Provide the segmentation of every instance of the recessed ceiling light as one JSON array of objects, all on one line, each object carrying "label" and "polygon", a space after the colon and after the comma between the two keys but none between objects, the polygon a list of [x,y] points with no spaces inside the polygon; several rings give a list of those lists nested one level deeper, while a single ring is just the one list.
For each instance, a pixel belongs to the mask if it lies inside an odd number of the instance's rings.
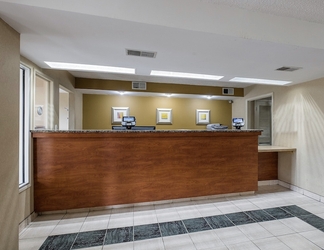
[{"label": "recessed ceiling light", "polygon": [[150,74],[150,75],[157,76],[175,77],[184,78],[205,79],[203,80],[218,80],[224,77],[222,76],[212,75],[198,74],[190,73],[178,72],[162,71],[152,70]]},{"label": "recessed ceiling light", "polygon": [[283,81],[275,80],[263,79],[249,78],[235,77],[231,79],[228,81],[236,82],[253,83],[265,84],[276,85],[284,85],[292,82],[290,81]]},{"label": "recessed ceiling light", "polygon": [[68,63],[54,62],[48,62],[46,61],[44,62],[52,68],[57,69],[73,70],[82,71],[94,71],[101,72],[118,73],[135,74],[135,69],[133,68],[114,67],[108,66],[95,65],[83,64]]}]

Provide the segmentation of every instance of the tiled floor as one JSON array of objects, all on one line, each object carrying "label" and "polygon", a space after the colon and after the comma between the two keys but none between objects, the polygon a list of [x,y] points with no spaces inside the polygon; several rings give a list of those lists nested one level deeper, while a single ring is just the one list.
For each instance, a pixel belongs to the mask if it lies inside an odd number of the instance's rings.
[{"label": "tiled floor", "polygon": [[279,250],[292,249],[300,250],[307,249],[324,249],[324,204],[280,186],[260,186],[258,192],[254,195],[207,199],[156,205],[138,206],[99,211],[46,215],[40,216],[20,234],[20,250],[53,249],[81,249],[85,250],[132,249],[173,249],[177,250],[204,249],[238,249],[242,250],[263,249]]}]

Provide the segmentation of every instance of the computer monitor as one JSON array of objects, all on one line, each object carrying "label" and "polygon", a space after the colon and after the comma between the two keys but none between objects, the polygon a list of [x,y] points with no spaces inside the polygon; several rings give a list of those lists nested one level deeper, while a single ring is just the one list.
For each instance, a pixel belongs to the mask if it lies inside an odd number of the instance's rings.
[{"label": "computer monitor", "polygon": [[122,119],[121,125],[124,127],[128,128],[126,129],[131,129],[132,126],[133,128],[136,124],[136,118],[133,116],[123,116]]},{"label": "computer monitor", "polygon": [[244,124],[244,119],[242,118],[233,118],[232,121],[233,128],[234,127],[237,129],[241,129],[241,127],[243,127],[245,123]]}]

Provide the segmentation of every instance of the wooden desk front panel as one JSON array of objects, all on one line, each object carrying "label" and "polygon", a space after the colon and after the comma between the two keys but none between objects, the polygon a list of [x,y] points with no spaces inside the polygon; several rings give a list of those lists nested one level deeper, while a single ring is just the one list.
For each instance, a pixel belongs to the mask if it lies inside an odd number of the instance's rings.
[{"label": "wooden desk front panel", "polygon": [[137,135],[121,134],[112,136],[106,135],[100,137],[69,135],[54,137],[43,135],[34,139],[34,171],[35,193],[35,212],[83,208],[163,200],[239,192],[256,191],[258,179],[258,164],[257,133],[234,134],[230,133],[216,134],[186,135],[174,133],[170,135],[153,134]]},{"label": "wooden desk front panel", "polygon": [[270,180],[277,180],[278,178],[278,152],[259,152],[258,157],[258,179],[259,181]]}]

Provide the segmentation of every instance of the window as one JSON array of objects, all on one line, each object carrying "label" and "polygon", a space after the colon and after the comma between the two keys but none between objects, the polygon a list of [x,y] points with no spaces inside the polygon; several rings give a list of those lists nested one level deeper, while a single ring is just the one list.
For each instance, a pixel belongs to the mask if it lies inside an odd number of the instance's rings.
[{"label": "window", "polygon": [[30,126],[30,69],[22,64],[20,66],[20,97],[19,120],[19,188],[26,187],[29,183],[29,172],[30,166],[29,168],[30,163],[29,159],[30,153],[30,132],[29,134]]}]

